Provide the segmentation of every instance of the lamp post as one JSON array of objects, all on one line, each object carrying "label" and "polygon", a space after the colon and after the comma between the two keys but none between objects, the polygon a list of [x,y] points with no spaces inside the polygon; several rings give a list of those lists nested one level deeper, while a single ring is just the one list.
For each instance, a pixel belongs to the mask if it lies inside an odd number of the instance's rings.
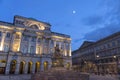
[{"label": "lamp post", "polygon": [[117,67],[118,69],[118,63],[117,56],[113,56],[114,59],[116,64],[116,73],[118,73]]},{"label": "lamp post", "polygon": [[97,74],[99,74],[99,72],[98,61],[97,61],[100,56],[98,55],[96,55],[96,62],[97,70]]}]

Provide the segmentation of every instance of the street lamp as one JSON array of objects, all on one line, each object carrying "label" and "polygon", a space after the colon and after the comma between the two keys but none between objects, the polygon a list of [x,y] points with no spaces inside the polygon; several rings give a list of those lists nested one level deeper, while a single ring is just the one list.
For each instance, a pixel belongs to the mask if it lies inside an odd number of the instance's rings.
[{"label": "street lamp", "polygon": [[99,55],[95,56],[98,58],[99,58]]},{"label": "street lamp", "polygon": [[97,70],[97,74],[99,74],[99,72],[98,61],[97,61],[100,56],[98,55],[96,55],[96,62]]},{"label": "street lamp", "polygon": [[116,60],[116,56],[112,56],[115,58]]}]

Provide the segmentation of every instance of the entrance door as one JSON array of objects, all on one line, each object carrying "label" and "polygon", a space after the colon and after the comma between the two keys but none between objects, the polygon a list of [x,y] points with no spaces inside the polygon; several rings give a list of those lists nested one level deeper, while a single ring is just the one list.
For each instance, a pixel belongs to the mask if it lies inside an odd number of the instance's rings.
[{"label": "entrance door", "polygon": [[4,74],[5,72],[6,61],[4,60],[0,60],[0,74]]},{"label": "entrance door", "polygon": [[24,62],[21,62],[20,64],[19,73],[22,74],[24,73]]},{"label": "entrance door", "polygon": [[8,73],[13,74],[15,73],[16,65],[16,60],[12,60],[10,64],[10,72]]},{"label": "entrance door", "polygon": [[40,69],[40,63],[38,62],[36,62],[35,67],[35,73],[37,73]]},{"label": "entrance door", "polygon": [[28,65],[28,73],[29,75],[32,71],[32,62],[29,62]]},{"label": "entrance door", "polygon": [[44,71],[47,71],[48,69],[48,62],[46,60],[44,63]]},{"label": "entrance door", "polygon": [[5,67],[0,67],[0,74],[4,74],[5,72]]}]

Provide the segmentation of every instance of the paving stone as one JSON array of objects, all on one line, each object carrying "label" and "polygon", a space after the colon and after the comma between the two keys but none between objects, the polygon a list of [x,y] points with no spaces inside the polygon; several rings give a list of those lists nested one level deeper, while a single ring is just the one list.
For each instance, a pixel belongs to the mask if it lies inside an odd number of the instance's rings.
[{"label": "paving stone", "polygon": [[32,75],[34,76],[32,80],[89,80],[89,75],[87,74],[81,74],[77,72],[78,73],[71,71],[51,71],[47,72],[42,72]]}]

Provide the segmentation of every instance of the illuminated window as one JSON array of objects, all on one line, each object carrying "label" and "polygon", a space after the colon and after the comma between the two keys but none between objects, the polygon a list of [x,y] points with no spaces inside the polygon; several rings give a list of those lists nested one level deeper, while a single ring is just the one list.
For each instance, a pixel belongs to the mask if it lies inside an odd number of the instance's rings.
[{"label": "illuminated window", "polygon": [[20,35],[16,34],[15,37],[16,39],[20,39]]}]

